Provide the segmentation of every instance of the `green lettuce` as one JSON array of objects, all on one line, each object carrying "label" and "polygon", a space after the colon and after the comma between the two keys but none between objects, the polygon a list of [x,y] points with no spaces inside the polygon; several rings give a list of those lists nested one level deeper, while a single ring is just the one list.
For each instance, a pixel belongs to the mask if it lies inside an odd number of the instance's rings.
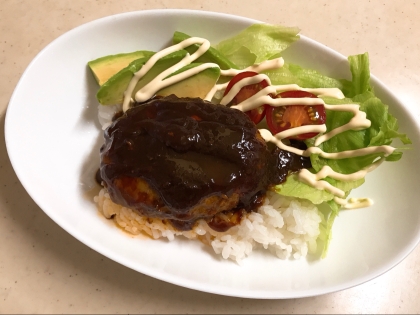
[{"label": "green lettuce", "polygon": [[[352,81],[341,80],[341,88],[346,98],[341,100],[327,97],[323,98],[325,103],[338,106],[342,104],[359,104],[361,110],[365,112],[367,117],[371,122],[371,127],[358,131],[350,130],[337,135],[319,146],[323,151],[331,153],[364,148],[372,146],[390,145],[394,139],[398,139],[404,144],[411,144],[410,140],[405,134],[398,132],[398,124],[396,118],[388,112],[388,106],[375,96],[373,89],[370,83],[369,58],[367,53],[348,57]],[[325,218],[321,225],[321,231],[320,240],[323,244],[323,256],[325,256],[331,235],[333,223],[339,212],[340,206],[334,200],[334,195],[324,191],[320,191],[297,180],[295,175],[291,175],[283,185],[276,186],[276,190],[279,194],[306,199],[321,206]],[[354,173],[370,165],[379,158],[384,157],[382,152],[365,156],[342,159],[327,159],[315,154],[310,156],[314,174],[324,166],[330,166],[334,171],[344,174]],[[327,132],[350,121],[352,113],[327,110],[327,118],[326,122]],[[327,177],[325,180],[334,186],[344,191],[347,198],[351,190],[361,185],[364,179],[352,182],[342,182]],[[384,159],[388,161],[398,161],[402,155],[401,150],[396,150]],[[324,78],[319,84],[318,73],[310,83],[312,87],[323,87]],[[315,139],[307,139],[306,144],[314,147]],[[338,83],[334,85],[328,87],[338,87]],[[299,73],[295,74],[299,77]]]},{"label": "green lettuce", "polygon": [[[348,61],[352,79],[348,80],[331,78],[311,69],[305,69],[298,65],[287,63],[281,68],[264,72],[270,79],[273,85],[294,84],[307,88],[339,88],[345,96],[343,100],[327,97],[323,97],[326,104],[339,106],[343,104],[358,104],[371,122],[371,126],[365,130],[355,131],[350,130],[337,135],[319,146],[323,151],[331,153],[364,148],[371,146],[390,145],[394,139],[398,139],[404,144],[411,144],[410,140],[405,134],[398,132],[398,124],[396,118],[388,112],[388,106],[376,97],[370,82],[369,55],[367,53],[348,57]],[[235,36],[216,45],[217,49],[226,56],[241,69],[245,68],[255,63],[279,57],[283,51],[299,38],[298,29],[264,24],[255,24]],[[275,191],[281,195],[309,200],[319,208],[323,215],[323,220],[320,225],[320,232],[319,241],[325,256],[331,236],[332,225],[339,212],[341,207],[334,199],[334,195],[324,190],[319,190],[299,181],[296,174],[291,174],[284,183],[275,187]],[[342,159],[327,159],[315,154],[310,156],[312,167],[311,172],[315,173],[325,166],[331,167],[334,171],[344,174],[354,173],[370,165],[379,158],[383,158],[383,152],[365,156]],[[352,114],[348,112],[344,112],[327,110],[327,118],[326,122],[327,132],[350,121]],[[350,191],[364,183],[364,178],[355,181],[343,182],[328,177],[324,180],[345,192],[345,198],[349,195]],[[388,161],[398,161],[402,155],[401,150],[396,150],[384,159]],[[306,143],[308,147],[314,145],[316,139],[307,139]]]},{"label": "green lettuce", "polygon": [[[302,182],[298,179],[296,174],[290,174],[285,183],[276,186],[275,191],[280,194],[286,196],[304,199],[306,199],[317,205],[331,200],[335,197],[333,194],[325,190],[319,190],[313,187]],[[340,181],[329,178],[325,179],[335,187],[336,187],[344,191],[347,195],[353,189],[358,187],[364,183],[364,178],[358,180],[352,181]]]},{"label": "green lettuce", "polygon": [[343,92],[346,97],[353,97],[357,95],[362,94],[373,90],[370,84],[370,72],[368,52],[363,54],[349,56],[348,59],[351,73],[352,73],[352,81],[343,80],[344,85]]},{"label": "green lettuce", "polygon": [[338,80],[324,75],[312,69],[305,69],[300,66],[295,64],[285,63],[284,66],[278,69],[270,70],[263,72],[265,74],[269,77],[273,85],[296,84],[302,87],[309,88],[336,88],[343,89],[343,84],[342,80]]},{"label": "green lettuce", "polygon": [[256,63],[275,58],[279,56],[281,52],[290,46],[294,42],[299,39],[299,29],[294,27],[288,27],[264,24],[254,24],[236,35],[219,43],[219,44],[214,47],[239,67],[239,69],[243,69]]},{"label": "green lettuce", "polygon": [[[349,88],[344,92],[348,98],[341,100],[329,98],[324,98],[325,103],[339,106],[345,103],[349,104],[354,103],[360,105],[360,109],[366,113],[366,117],[371,121],[371,126],[366,129],[358,131],[350,130],[337,135],[319,146],[324,151],[329,153],[360,149],[373,146],[390,145],[394,139],[398,139],[404,144],[410,144],[411,142],[405,134],[398,132],[398,123],[395,117],[390,114],[387,106],[380,99],[376,97],[370,84],[369,67],[368,53],[349,57],[350,69],[352,73],[352,81],[345,85]],[[311,156],[312,167],[318,172],[323,166],[328,165],[335,171],[344,174],[348,174],[356,172],[370,165],[379,158],[385,157],[383,153],[377,153],[364,156],[342,159],[326,159],[316,155]],[[352,114],[347,112],[333,111],[327,110],[327,132],[346,123],[352,118]],[[396,161],[400,159],[402,155],[401,151],[397,150],[385,158],[389,161]],[[311,139],[307,141],[308,146],[313,146],[315,139]]]}]

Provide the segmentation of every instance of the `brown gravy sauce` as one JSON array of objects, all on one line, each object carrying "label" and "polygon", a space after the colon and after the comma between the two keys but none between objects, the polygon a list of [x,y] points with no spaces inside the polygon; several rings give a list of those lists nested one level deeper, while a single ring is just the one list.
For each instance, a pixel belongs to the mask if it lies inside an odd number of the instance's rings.
[{"label": "brown gravy sauce", "polygon": [[[254,211],[264,202],[266,189],[285,181],[288,174],[311,166],[309,159],[275,147],[269,147],[261,137],[255,124],[241,111],[198,99],[181,99],[174,96],[156,99],[132,108],[116,119],[104,133],[105,143],[101,150],[101,166],[97,182],[103,182],[114,202],[133,209],[145,216],[161,218],[168,221],[179,230],[190,230],[198,219],[205,219],[209,226],[217,231],[225,231],[239,223],[247,212]],[[116,183],[122,183],[122,187],[135,190],[136,179],[144,180],[158,197],[152,200],[147,196],[136,198],[127,197]],[[218,201],[234,199],[236,195],[239,200],[228,210],[208,209],[208,205],[202,206],[204,198],[211,197]],[[305,144],[297,142],[290,145],[298,147]]]}]

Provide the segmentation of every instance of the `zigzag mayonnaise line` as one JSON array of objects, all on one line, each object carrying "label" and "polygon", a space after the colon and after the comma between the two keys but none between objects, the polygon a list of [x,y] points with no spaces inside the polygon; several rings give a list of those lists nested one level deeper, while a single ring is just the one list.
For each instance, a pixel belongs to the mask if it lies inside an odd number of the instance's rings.
[{"label": "zigzag mayonnaise line", "polygon": [[[308,105],[323,105],[327,110],[352,112],[353,117],[348,123],[326,133],[326,125],[307,125],[287,130],[274,135],[266,129],[260,129],[261,134],[265,141],[274,143],[280,148],[299,155],[306,156],[313,154],[319,154],[326,159],[341,159],[371,154],[380,152],[387,156],[396,149],[390,146],[374,146],[356,150],[352,150],[334,153],[327,153],[318,148],[320,144],[347,130],[360,130],[369,128],[371,123],[366,117],[366,113],[360,110],[358,104],[328,105],[320,98],[273,98],[269,95],[285,91],[296,90],[306,91],[319,96],[328,96],[340,99],[344,98],[343,92],[336,88],[302,88],[295,84],[272,86],[268,75],[259,74],[241,80],[233,86],[220,102],[221,105],[227,105],[244,86],[261,82],[263,79],[270,84],[268,86],[244,101],[232,107],[245,112],[259,107],[265,103],[271,106]],[[171,74],[194,61],[204,54],[210,47],[209,41],[203,38],[191,37],[175,45],[169,47],[153,55],[139,71],[135,73],[124,95],[123,110],[128,110],[130,106],[132,93],[137,83],[153,66],[158,60],[174,52],[195,44],[201,45],[193,55],[187,54],[181,61],[164,71],[135,94],[135,101],[143,102],[151,98],[155,93],[163,88],[192,76],[210,67],[219,67],[213,63],[206,63],[165,79]],[[370,171],[377,167],[384,160],[382,159],[363,170],[352,174],[342,174],[335,172],[330,168],[324,168],[319,172],[314,174],[305,169],[301,170],[298,175],[299,180],[318,189],[325,190],[335,195],[335,200],[345,208],[351,208],[372,203],[367,198],[359,202],[353,199],[347,203],[343,198],[345,193],[322,179],[329,177],[344,181],[351,181],[362,178]],[[291,136],[309,132],[323,133],[315,140],[315,147],[311,147],[305,150],[300,150],[284,144],[282,140]],[[249,67],[243,70],[233,69],[221,70],[221,76],[233,76],[245,71],[251,71],[259,73],[267,70],[281,68],[284,64],[283,58],[276,58]],[[217,91],[225,90],[228,83],[215,85],[205,98],[210,101]]]}]

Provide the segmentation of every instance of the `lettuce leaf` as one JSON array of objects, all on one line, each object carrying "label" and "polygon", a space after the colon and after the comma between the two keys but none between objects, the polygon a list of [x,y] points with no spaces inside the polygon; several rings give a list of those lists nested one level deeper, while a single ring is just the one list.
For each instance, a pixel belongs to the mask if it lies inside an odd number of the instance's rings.
[{"label": "lettuce leaf", "polygon": [[[348,61],[352,79],[348,80],[331,78],[311,69],[306,69],[294,64],[287,63],[280,69],[263,72],[270,77],[272,85],[291,84],[297,84],[302,87],[311,88],[338,88],[342,91],[346,98],[342,100],[324,97],[324,101],[328,104],[339,106],[343,104],[359,104],[360,108],[371,122],[371,126],[365,130],[344,132],[323,143],[319,146],[323,151],[331,153],[364,148],[371,146],[390,145],[394,139],[398,139],[404,144],[411,144],[410,139],[404,134],[399,132],[397,120],[388,112],[388,106],[375,96],[370,80],[369,57],[367,53],[348,57]],[[237,35],[218,44],[216,48],[242,69],[254,64],[280,56],[283,51],[299,38],[297,28],[292,28],[262,24],[255,24]],[[291,174],[284,183],[275,187],[275,191],[281,195],[309,200],[318,206],[324,217],[320,225],[321,232],[319,239],[323,252],[322,256],[325,257],[331,236],[331,232],[334,220],[338,216],[341,206],[334,201],[334,195],[326,191],[316,189],[299,181],[296,174]],[[318,172],[324,166],[329,166],[338,173],[347,174],[356,172],[370,165],[384,154],[379,153],[365,156],[335,160],[324,159],[318,155],[311,155],[312,172]],[[349,122],[352,117],[351,113],[327,110],[326,132]],[[346,198],[352,189],[358,187],[364,183],[364,178],[356,181],[344,182],[328,178],[324,179],[334,186],[344,191]],[[402,155],[401,149],[384,158],[388,161],[398,161]],[[315,139],[307,139],[306,143],[309,147],[314,145]]]},{"label": "lettuce leaf", "polygon": [[349,56],[348,59],[352,76],[352,80],[350,81],[342,80],[344,86],[343,90],[343,94],[347,97],[352,97],[372,90],[370,83],[370,68],[368,52],[363,54]]},{"label": "lettuce leaf", "polygon": [[[349,62],[352,75],[351,88],[346,91],[347,96],[359,93],[350,98],[340,100],[329,98],[324,98],[325,103],[339,106],[345,103],[349,104],[353,103],[360,104],[360,109],[366,113],[366,117],[372,122],[369,128],[359,131],[354,131],[350,130],[337,135],[319,146],[324,151],[329,153],[360,149],[373,146],[390,145],[394,139],[398,139],[404,144],[411,144],[410,140],[405,134],[398,132],[398,123],[395,117],[389,113],[388,108],[373,92],[369,82],[369,64],[367,52],[366,54],[349,57]],[[312,155],[311,160],[313,168],[318,172],[323,166],[328,165],[335,171],[344,174],[348,174],[356,172],[370,165],[377,159],[384,156],[383,152],[364,156],[342,159],[327,159],[323,158],[318,155]],[[333,111],[327,110],[327,132],[346,123],[352,118],[352,114],[347,112]],[[400,159],[402,155],[401,151],[396,150],[385,159],[389,161],[396,161]],[[312,146],[315,140],[311,139],[307,141],[307,145]]]},{"label": "lettuce leaf", "polygon": [[342,89],[343,85],[342,81],[324,75],[314,70],[302,68],[301,66],[294,64],[285,63],[283,67],[278,69],[262,72],[269,77],[273,85],[296,84],[302,87],[309,88],[337,88]]},{"label": "lettuce leaf", "polygon": [[243,69],[254,64],[277,57],[288,47],[294,42],[299,39],[299,29],[294,27],[287,27],[275,25],[261,24],[254,24],[236,35],[228,39],[221,42],[214,47],[227,57],[241,69]]},{"label": "lettuce leaf", "polygon": [[[355,131],[350,130],[337,135],[319,146],[323,151],[331,153],[364,148],[371,146],[390,145],[395,139],[399,139],[404,145],[412,143],[406,134],[398,132],[399,127],[396,118],[389,113],[388,106],[375,96],[373,89],[370,82],[369,57],[367,53],[359,55],[348,57],[352,81],[331,79],[313,70],[305,69],[295,65],[286,64],[284,68],[266,73],[271,79],[273,84],[283,84],[296,83],[303,87],[336,87],[341,89],[346,98],[341,100],[327,97],[323,98],[326,104],[339,106],[343,104],[359,104],[361,110],[365,112],[367,117],[371,122],[371,126],[365,130]],[[332,228],[334,220],[338,216],[341,206],[334,201],[334,195],[326,191],[316,189],[299,181],[296,175],[292,175],[287,178],[286,182],[275,187],[276,192],[282,195],[306,199],[317,205],[325,217],[320,225],[319,245],[322,249],[322,258],[326,255],[329,243],[332,237]],[[342,159],[326,159],[314,154],[310,156],[314,173],[320,171],[323,166],[329,166],[338,173],[347,174],[356,172],[370,165],[384,154],[379,153],[358,157]],[[327,110],[327,132],[349,122],[352,117],[352,113]],[[327,177],[325,180],[334,186],[344,191],[347,198],[352,189],[364,184],[364,178],[356,181],[346,182],[338,181]],[[398,161],[402,155],[401,150],[397,150],[385,158],[388,161]],[[306,140],[307,147],[314,146],[315,138]]]},{"label": "lettuce leaf", "polygon": [[[313,187],[302,182],[298,179],[296,174],[290,174],[285,183],[275,186],[275,191],[280,194],[286,196],[300,198],[310,200],[314,204],[320,204],[332,200],[335,196],[329,192],[324,190],[319,190]],[[347,193],[353,189],[358,187],[364,183],[364,179],[353,181],[344,182],[328,178],[327,181],[334,186],[342,190]]]},{"label": "lettuce leaf", "polygon": [[334,201],[335,200],[331,200],[318,207],[323,216],[322,220],[320,224],[320,234],[317,240],[317,244],[320,249],[322,258],[325,258],[327,254],[329,244],[332,238],[332,227],[335,220],[339,213],[341,206]]}]

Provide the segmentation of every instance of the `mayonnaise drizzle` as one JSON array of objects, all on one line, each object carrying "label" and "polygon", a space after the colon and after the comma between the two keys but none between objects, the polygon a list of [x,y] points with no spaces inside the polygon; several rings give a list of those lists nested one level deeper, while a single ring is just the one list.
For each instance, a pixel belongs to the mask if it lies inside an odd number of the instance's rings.
[{"label": "mayonnaise drizzle", "polygon": [[373,205],[373,201],[369,198],[349,198],[349,200],[341,199],[336,197],[335,200],[338,204],[343,205],[341,206],[345,209],[355,209],[367,207]]},{"label": "mayonnaise drizzle", "polygon": [[[251,77],[244,78],[232,87],[228,93],[224,96],[220,102],[221,105],[225,105],[229,104],[232,100],[244,86],[261,82],[261,81],[266,80],[269,85],[265,88],[261,90],[250,98],[243,102],[237,105],[231,107],[238,109],[242,111],[248,111],[244,108],[256,108],[264,104],[263,101],[267,98],[272,98],[267,94],[275,93],[275,87],[271,86],[271,82],[268,76],[264,74],[261,74]],[[255,102],[255,107],[253,106]]]},{"label": "mayonnaise drizzle", "polygon": [[350,180],[353,181],[361,179],[365,177],[367,173],[371,172],[379,166],[385,159],[378,160],[378,161],[363,169],[354,173],[348,174],[343,174],[336,172],[329,166],[325,166],[317,173],[312,173],[306,169],[301,170],[298,175],[299,180],[318,189],[327,191],[335,195],[340,197],[344,197],[345,193],[341,190],[333,186],[326,181],[321,180],[327,177],[342,181],[346,181]]},{"label": "mayonnaise drizzle", "polygon": [[226,89],[229,83],[230,82],[227,82],[223,84],[217,84],[213,86],[213,87],[206,96],[204,100],[211,101],[214,96],[217,93],[215,92],[221,91]]},{"label": "mayonnaise drizzle", "polygon": [[[322,157],[329,159],[342,159],[367,155],[374,153],[383,153],[385,158],[396,149],[388,145],[367,147],[360,149],[331,153],[324,152],[317,146],[339,134],[348,130],[362,130],[370,127],[371,123],[366,117],[366,113],[360,110],[360,106],[356,104],[328,105],[320,98],[273,98],[268,94],[275,95],[284,91],[297,90],[306,91],[319,96],[327,96],[342,100],[344,96],[339,88],[303,88],[295,84],[273,86],[268,76],[259,72],[280,68],[285,64],[282,57],[256,64],[242,70],[234,69],[220,70],[222,76],[234,76],[245,71],[252,71],[260,74],[242,79],[232,87],[219,103],[226,106],[244,86],[257,83],[265,80],[269,85],[243,102],[231,107],[245,112],[257,108],[262,105],[268,104],[274,107],[292,105],[323,105],[327,110],[352,112],[353,116],[349,122],[326,133],[326,125],[308,125],[289,129],[274,135],[269,130],[260,129],[261,136],[267,142],[272,142],[280,148],[299,155],[308,157],[312,154],[318,154]],[[205,63],[167,78],[170,75],[199,58],[210,48],[210,42],[204,38],[192,37],[177,44],[162,50],[152,56],[132,78],[124,95],[123,110],[127,111],[130,107],[132,101],[131,96],[138,82],[154,65],[160,59],[172,53],[183,49],[194,44],[200,44],[199,48],[192,55],[188,54],[179,62],[161,73],[137,92],[134,98],[136,102],[144,102],[154,96],[157,91],[201,72],[206,69],[219,66],[214,63]],[[357,199],[351,198],[349,200],[343,199],[345,192],[333,186],[323,179],[327,177],[342,181],[352,181],[360,179],[377,167],[383,162],[383,157],[368,167],[352,174],[343,174],[336,172],[328,166],[324,166],[318,173],[314,174],[303,168],[298,174],[299,180],[318,189],[328,191],[335,196],[334,200],[348,210],[371,205],[372,201],[366,198]],[[282,140],[298,134],[313,132],[322,134],[315,140],[315,146],[302,150],[286,145]],[[229,82],[221,84],[215,84],[204,99],[210,101],[218,91],[226,90]]]},{"label": "mayonnaise drizzle", "polygon": [[261,63],[252,65],[242,70],[234,69],[221,70],[221,75],[226,76],[234,76],[242,72],[249,71],[255,72],[259,73],[264,71],[276,69],[283,67],[284,63],[284,59],[281,57],[265,61]]},{"label": "mayonnaise drizzle", "polygon": [[[266,142],[272,142],[280,148],[298,155],[309,157],[312,154],[318,154],[322,157],[329,159],[342,159],[356,157],[376,153],[383,153],[386,157],[393,152],[396,148],[386,145],[369,147],[358,149],[332,153],[323,152],[319,147],[310,147],[305,150],[298,149],[287,145],[281,140],[304,133],[313,132],[321,133],[326,131],[326,125],[307,125],[286,130],[275,135],[273,135],[268,129],[259,129],[261,135]],[[342,180],[352,180],[346,175],[342,175],[345,176]]]},{"label": "mayonnaise drizzle", "polygon": [[279,93],[287,91],[296,90],[305,91],[313,94],[319,96],[327,96],[338,99],[344,99],[345,97],[341,90],[337,88],[303,88],[296,84],[290,84],[286,85],[279,85],[275,86],[276,92]]},{"label": "mayonnaise drizzle", "polygon": [[[171,46],[156,53],[143,65],[139,71],[135,73],[129,84],[127,89],[124,94],[123,109],[125,111],[129,109],[132,94],[137,83],[153,66],[158,60],[172,53],[183,49],[194,44],[202,44],[192,55],[188,54],[178,63],[162,72],[154,79],[136,93],[135,97],[135,101],[139,102],[143,102],[149,99],[160,89],[181,80],[186,77],[181,74],[173,76],[167,80],[172,79],[170,84],[164,84],[164,79],[173,73],[196,60],[210,48],[210,42],[206,39],[195,37],[191,37],[175,45]],[[219,66],[215,64],[211,64],[211,67],[215,66]],[[193,74],[189,73],[191,77]]]},{"label": "mayonnaise drizzle", "polygon": [[346,124],[336,128],[332,130],[326,134],[322,135],[315,140],[315,146],[319,146],[322,143],[330,139],[336,135],[340,133],[344,132],[348,130],[352,130],[357,131],[369,128],[371,126],[371,122],[366,117],[366,113],[360,110],[360,106],[356,104],[331,105],[329,105],[324,103],[324,107],[331,110],[338,111],[345,111],[353,113],[352,119]]}]

